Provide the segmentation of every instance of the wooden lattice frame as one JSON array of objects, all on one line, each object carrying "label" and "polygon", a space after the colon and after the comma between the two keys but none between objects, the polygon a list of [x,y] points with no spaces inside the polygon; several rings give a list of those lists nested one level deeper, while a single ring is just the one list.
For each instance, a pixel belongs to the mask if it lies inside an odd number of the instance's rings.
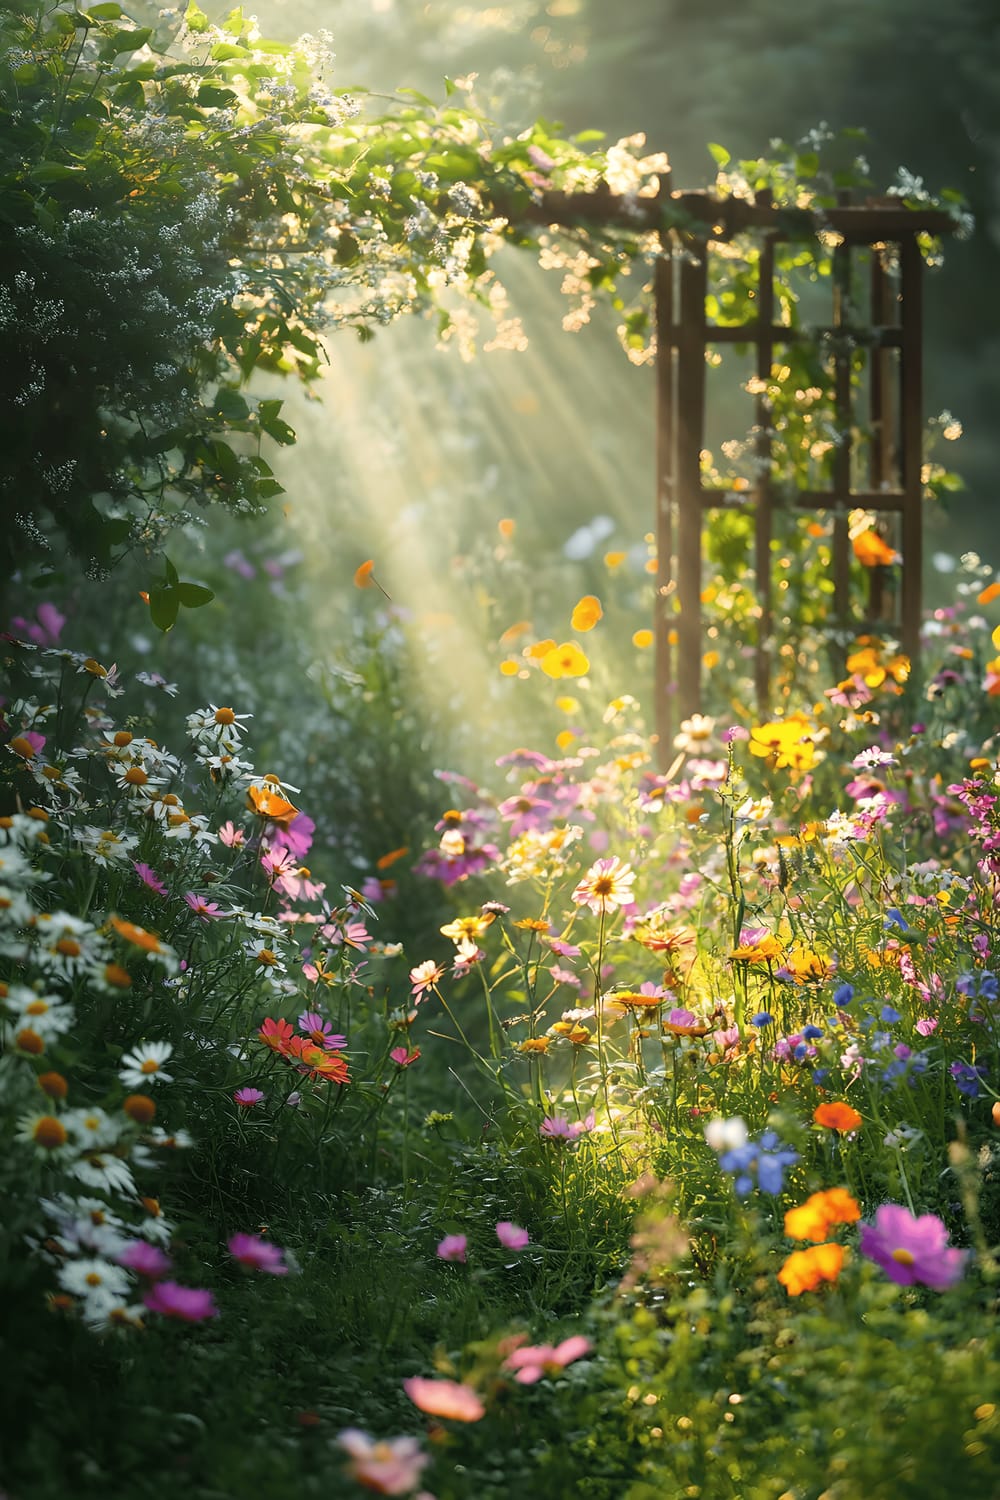
[{"label": "wooden lattice frame", "polygon": [[[835,623],[848,630],[850,562],[848,512],[860,507],[900,515],[902,561],[896,620],[882,618],[883,569],[873,570],[868,610],[873,628],[897,635],[907,655],[917,658],[922,607],[922,256],[918,236],[949,234],[955,223],[946,210],[910,208],[892,199],[856,205],[844,195],[838,205],[813,212],[788,209],[759,194],[754,200],[716,197],[706,192],[673,192],[665,179],[656,197],[626,201],[611,194],[546,194],[520,217],[546,225],[658,230],[661,247],[654,282],[657,349],[656,476],[657,595],[654,621],[656,730],[665,753],[671,744],[675,723],[701,709],[703,512],[720,504],[720,490],[704,487],[701,469],[706,410],[705,355],[712,344],[753,345],[760,384],[771,381],[775,348],[804,337],[829,340],[834,366],[834,408],[840,434],[829,490],[798,490],[795,505],[834,513],[832,548]],[[811,238],[821,232],[834,235],[832,322],[805,332],[774,323],[774,257],[777,244]],[[759,613],[754,675],[759,712],[769,705],[771,666],[768,642],[773,618],[771,551],[774,507],[772,449],[767,396],[756,396],[755,444],[761,478],[746,501],[755,512],[755,562]],[[706,313],[710,246],[750,232],[761,240],[755,319],[737,326],[711,324]],[[866,490],[853,486],[851,340],[871,349],[868,422],[872,433]],[[871,284],[869,323],[850,323],[847,296],[854,252],[869,251]],[[885,260],[891,252],[898,267],[899,291],[894,298]],[[894,401],[891,350],[899,350],[898,398]]]}]

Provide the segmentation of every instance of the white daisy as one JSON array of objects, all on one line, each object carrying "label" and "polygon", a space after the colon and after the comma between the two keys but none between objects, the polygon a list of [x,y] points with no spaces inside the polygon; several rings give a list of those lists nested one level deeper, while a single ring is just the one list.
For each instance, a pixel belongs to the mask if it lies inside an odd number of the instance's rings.
[{"label": "white daisy", "polygon": [[124,1297],[130,1290],[129,1277],[123,1269],[106,1260],[97,1258],[83,1258],[67,1262],[57,1273],[57,1280],[62,1289],[74,1296],[88,1298],[103,1294],[107,1298]]},{"label": "white daisy", "polygon": [[135,1183],[129,1166],[117,1156],[99,1152],[93,1152],[68,1165],[68,1172],[87,1187],[107,1190],[131,1197],[135,1195]]},{"label": "white daisy", "polygon": [[112,1145],[118,1138],[121,1126],[103,1110],[97,1107],[76,1109],[65,1112],[61,1117],[64,1125],[79,1149],[86,1151],[98,1150],[106,1146]]},{"label": "white daisy", "polygon": [[126,1087],[133,1088],[160,1081],[171,1082],[173,1076],[163,1071],[163,1065],[172,1055],[173,1049],[171,1044],[164,1042],[141,1043],[122,1057],[119,1072],[119,1078]]}]

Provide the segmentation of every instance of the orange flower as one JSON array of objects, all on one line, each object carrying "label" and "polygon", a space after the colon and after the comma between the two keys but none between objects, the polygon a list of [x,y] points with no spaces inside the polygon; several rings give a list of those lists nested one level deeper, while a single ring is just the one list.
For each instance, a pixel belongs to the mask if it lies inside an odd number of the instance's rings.
[{"label": "orange flower", "polygon": [[120,918],[113,916],[109,920],[112,927],[123,939],[144,951],[152,953],[161,953],[165,951],[159,939],[156,935],[137,925]]},{"label": "orange flower", "polygon": [[784,1231],[786,1236],[793,1239],[806,1239],[818,1242],[825,1240],[831,1227],[838,1224],[857,1222],[860,1218],[860,1207],[846,1189],[837,1187],[813,1194],[801,1205],[786,1212],[784,1219]]},{"label": "orange flower", "polygon": [[514,519],[510,518],[502,518],[498,523],[498,531],[501,537],[505,540],[510,540],[514,535],[516,528],[516,523]]},{"label": "orange flower", "polygon": [[638,649],[646,649],[652,645],[654,640],[653,632],[646,628],[635,631],[632,637],[632,644]]},{"label": "orange flower", "polygon": [[499,638],[499,644],[506,646],[512,645],[523,636],[531,633],[532,626],[530,620],[520,620],[505,629]]},{"label": "orange flower", "polygon": [[155,1117],[156,1107],[155,1102],[146,1095],[130,1094],[124,1100],[122,1106],[123,1112],[135,1122],[143,1125],[150,1124]]},{"label": "orange flower", "polygon": [[271,822],[286,826],[298,815],[298,809],[279,793],[267,788],[260,788],[251,785],[247,791],[247,805],[250,809]]},{"label": "orange flower", "polygon": [[813,1114],[814,1121],[821,1126],[843,1133],[858,1129],[863,1123],[862,1116],[850,1105],[841,1101],[831,1101],[817,1106]]},{"label": "orange flower", "polygon": [[363,589],[372,586],[372,577],[374,565],[374,561],[370,559],[363,562],[356,570],[353,577],[353,581],[356,587]]},{"label": "orange flower", "polygon": [[574,631],[583,633],[591,630],[603,616],[603,610],[599,599],[595,596],[588,595],[581,598],[574,608],[571,619],[571,626]]},{"label": "orange flower", "polygon": [[478,1395],[470,1386],[449,1380],[413,1377],[403,1380],[404,1389],[413,1403],[422,1411],[430,1415],[466,1422],[479,1421],[485,1414],[485,1408]]},{"label": "orange flower", "polygon": [[545,1054],[548,1050],[550,1042],[548,1037],[538,1037],[534,1038],[526,1038],[518,1044],[517,1051],[525,1055],[538,1054]]},{"label": "orange flower", "polygon": [[382,856],[376,862],[376,868],[379,870],[384,870],[388,868],[400,859],[405,857],[410,851],[408,846],[402,846]]},{"label": "orange flower", "polygon": [[784,1285],[789,1296],[799,1296],[802,1292],[815,1290],[823,1281],[836,1282],[842,1269],[847,1254],[843,1246],[833,1243],[815,1245],[806,1250],[794,1252],[787,1258],[778,1274],[778,1280]]},{"label": "orange flower", "polygon": [[859,562],[865,567],[890,566],[901,561],[899,553],[889,546],[875,530],[868,529],[853,538],[852,545],[854,553]]},{"label": "orange flower", "polygon": [[1000,582],[994,581],[983,589],[977,596],[977,603],[980,605],[987,605],[1000,595]]},{"label": "orange flower", "polygon": [[783,955],[783,948],[779,941],[772,935],[768,934],[750,943],[745,943],[731,950],[729,957],[735,960],[739,960],[750,963],[760,963],[769,962]]}]

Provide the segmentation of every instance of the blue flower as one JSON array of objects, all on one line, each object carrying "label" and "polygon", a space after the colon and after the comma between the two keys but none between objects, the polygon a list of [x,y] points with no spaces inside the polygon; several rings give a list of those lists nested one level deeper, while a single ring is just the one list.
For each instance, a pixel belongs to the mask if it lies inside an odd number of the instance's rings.
[{"label": "blue flower", "polygon": [[833,995],[834,1004],[839,1007],[845,1006],[851,1003],[854,998],[855,991],[850,984],[844,983],[837,988]]},{"label": "blue flower", "polygon": [[782,1191],[784,1168],[798,1161],[798,1152],[782,1146],[776,1132],[768,1129],[757,1142],[751,1141],[720,1156],[719,1163],[723,1171],[735,1174],[734,1189],[740,1198],[746,1197],[754,1187],[754,1176],[762,1191],[775,1196]]},{"label": "blue flower", "polygon": [[774,1023],[774,1017],[766,1011],[762,1011],[751,1018],[750,1024],[762,1028]]},{"label": "blue flower", "polygon": [[882,1007],[880,1014],[880,1019],[885,1023],[891,1024],[897,1022],[901,1019],[901,1013],[891,1005],[887,1004]]},{"label": "blue flower", "polygon": [[814,1040],[823,1036],[822,1028],[811,1024],[804,1027],[802,1033],[803,1038],[807,1040]]},{"label": "blue flower", "polygon": [[967,1064],[956,1061],[950,1065],[949,1072],[955,1081],[956,1087],[960,1093],[971,1098],[977,1098],[979,1094],[979,1087],[980,1079],[986,1076],[987,1069],[983,1066]]}]

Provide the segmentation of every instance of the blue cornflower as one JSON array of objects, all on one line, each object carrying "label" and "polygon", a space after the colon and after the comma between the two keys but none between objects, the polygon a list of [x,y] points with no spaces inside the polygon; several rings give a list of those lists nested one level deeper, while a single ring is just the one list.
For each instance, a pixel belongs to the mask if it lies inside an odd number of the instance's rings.
[{"label": "blue cornflower", "polygon": [[880,1018],[882,1022],[889,1024],[897,1022],[901,1019],[901,1013],[891,1005],[885,1003],[880,1012]]},{"label": "blue cornflower", "polygon": [[762,1028],[774,1023],[774,1018],[770,1013],[763,1011],[758,1013],[751,1018],[750,1024],[756,1027]]},{"label": "blue cornflower", "polygon": [[850,1004],[854,998],[855,992],[853,986],[847,983],[843,983],[834,991],[833,998],[834,1004],[840,1007]]},{"label": "blue cornflower", "polygon": [[814,1040],[823,1036],[822,1028],[811,1024],[804,1027],[802,1033],[803,1038],[807,1040]]},{"label": "blue cornflower", "polygon": [[971,1098],[977,1098],[979,1094],[979,1087],[980,1079],[986,1076],[987,1069],[983,1066],[968,1064],[956,1061],[950,1065],[949,1071],[955,1082],[956,1087],[960,1093]]},{"label": "blue cornflower", "polygon": [[719,1163],[722,1170],[735,1174],[734,1188],[740,1198],[746,1197],[753,1188],[755,1175],[758,1187],[763,1191],[775,1196],[782,1191],[784,1168],[798,1161],[798,1153],[782,1145],[774,1130],[766,1130],[757,1142],[751,1141],[720,1156]]}]

